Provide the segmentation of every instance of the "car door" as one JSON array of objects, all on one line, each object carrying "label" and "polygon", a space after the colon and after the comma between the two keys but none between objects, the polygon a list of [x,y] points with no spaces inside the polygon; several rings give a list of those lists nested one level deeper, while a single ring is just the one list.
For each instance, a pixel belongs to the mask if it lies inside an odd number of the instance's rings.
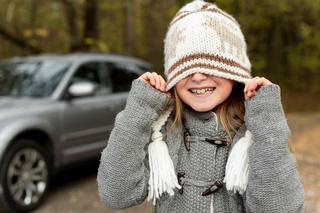
[{"label": "car door", "polygon": [[82,159],[90,158],[98,155],[103,147],[105,147],[107,133],[112,129],[114,116],[122,104],[118,101],[116,97],[112,95],[112,91],[110,79],[108,76],[105,64],[100,62],[89,62],[81,65],[74,74],[70,80],[69,86],[76,82],[90,82],[95,84],[97,88],[93,96],[85,97],[79,97],[64,101],[62,121],[62,135],[61,139],[63,148],[63,162],[68,163]]},{"label": "car door", "polygon": [[84,97],[73,99],[65,103],[63,130],[64,157],[65,163],[100,155],[102,149],[106,146],[108,138],[114,125],[115,118],[118,112],[124,109],[128,93],[131,87],[131,82],[141,74],[141,70],[135,68],[134,64],[104,62],[97,62],[84,64],[78,69],[70,81],[70,86],[73,82],[80,81],[89,81],[97,84],[98,89],[92,97]]}]

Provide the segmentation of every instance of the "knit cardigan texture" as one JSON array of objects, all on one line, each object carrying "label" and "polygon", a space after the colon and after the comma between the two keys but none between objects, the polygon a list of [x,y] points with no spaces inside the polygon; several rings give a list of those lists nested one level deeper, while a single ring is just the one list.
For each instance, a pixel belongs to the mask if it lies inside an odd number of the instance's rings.
[{"label": "knit cardigan texture", "polygon": [[[288,148],[288,140],[291,133],[285,117],[281,102],[280,87],[274,83],[261,87],[254,96],[245,102],[245,122],[231,141],[222,127],[215,119],[213,112],[197,112],[187,107],[184,116],[184,127],[179,127],[167,132],[173,121],[171,116],[163,128],[164,138],[168,146],[170,156],[173,162],[176,172],[185,174],[181,181],[183,191],[175,190],[174,196],[162,195],[153,210],[158,213],[187,213],[206,212],[210,213],[269,212],[303,212],[304,202],[304,193],[295,158]],[[148,192],[149,169],[147,148],[151,140],[152,131],[151,126],[165,109],[170,100],[165,94],[155,89],[141,80],[135,79],[132,84],[125,109],[116,116],[115,125],[109,137],[107,146],[102,153],[97,178],[99,195],[108,208],[119,209],[126,208],[140,204],[146,199]],[[247,189],[243,195],[227,191],[225,186],[207,196],[201,194],[216,181],[224,179],[226,162],[230,151],[234,143],[244,136],[246,129],[252,133],[254,142],[249,149],[249,173]],[[206,139],[222,139],[228,142],[228,146],[218,146],[207,142]],[[184,142],[184,134],[186,127],[190,133],[188,141],[190,145],[190,152],[186,148]]]}]

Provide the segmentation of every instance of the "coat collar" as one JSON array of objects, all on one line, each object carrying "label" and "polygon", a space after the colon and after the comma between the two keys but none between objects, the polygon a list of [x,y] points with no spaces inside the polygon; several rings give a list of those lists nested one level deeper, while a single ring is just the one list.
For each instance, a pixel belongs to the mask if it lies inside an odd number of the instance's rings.
[{"label": "coat collar", "polygon": [[185,106],[184,109],[183,124],[185,128],[189,130],[190,134],[203,137],[214,138],[218,137],[226,139],[228,138],[227,132],[223,129],[222,125],[219,122],[218,115],[216,112],[216,110],[212,110],[207,112],[198,112],[187,106]]}]

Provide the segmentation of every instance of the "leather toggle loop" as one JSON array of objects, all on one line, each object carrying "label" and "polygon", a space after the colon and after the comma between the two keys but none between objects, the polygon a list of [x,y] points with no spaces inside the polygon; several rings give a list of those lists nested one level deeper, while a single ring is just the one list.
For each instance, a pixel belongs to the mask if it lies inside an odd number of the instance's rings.
[{"label": "leather toggle loop", "polygon": [[178,180],[178,182],[181,187],[179,190],[179,193],[182,194],[183,194],[183,191],[184,183],[182,183],[182,178],[186,177],[185,176],[185,172],[178,172],[177,176]]},{"label": "leather toggle loop", "polygon": [[223,187],[223,182],[219,180],[218,180],[213,183],[215,184],[213,184],[206,190],[202,193],[202,196],[207,196],[217,191],[221,188]]},{"label": "leather toggle loop", "polygon": [[190,133],[190,132],[186,127],[186,129],[184,133],[184,143],[185,147],[188,152],[191,150],[190,141],[187,140],[187,137],[192,135]]},{"label": "leather toggle loop", "polygon": [[219,140],[213,139],[205,138],[205,141],[210,143],[211,144],[218,146],[218,147],[227,146],[227,141],[225,140]]}]

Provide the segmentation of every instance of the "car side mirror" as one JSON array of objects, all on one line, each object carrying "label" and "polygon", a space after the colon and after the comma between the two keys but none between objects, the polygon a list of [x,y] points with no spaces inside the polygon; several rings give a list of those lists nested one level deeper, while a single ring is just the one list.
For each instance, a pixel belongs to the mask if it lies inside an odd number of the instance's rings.
[{"label": "car side mirror", "polygon": [[96,84],[89,82],[78,82],[73,84],[68,88],[68,92],[71,96],[72,97],[81,97],[90,96],[94,95],[96,88]]}]

